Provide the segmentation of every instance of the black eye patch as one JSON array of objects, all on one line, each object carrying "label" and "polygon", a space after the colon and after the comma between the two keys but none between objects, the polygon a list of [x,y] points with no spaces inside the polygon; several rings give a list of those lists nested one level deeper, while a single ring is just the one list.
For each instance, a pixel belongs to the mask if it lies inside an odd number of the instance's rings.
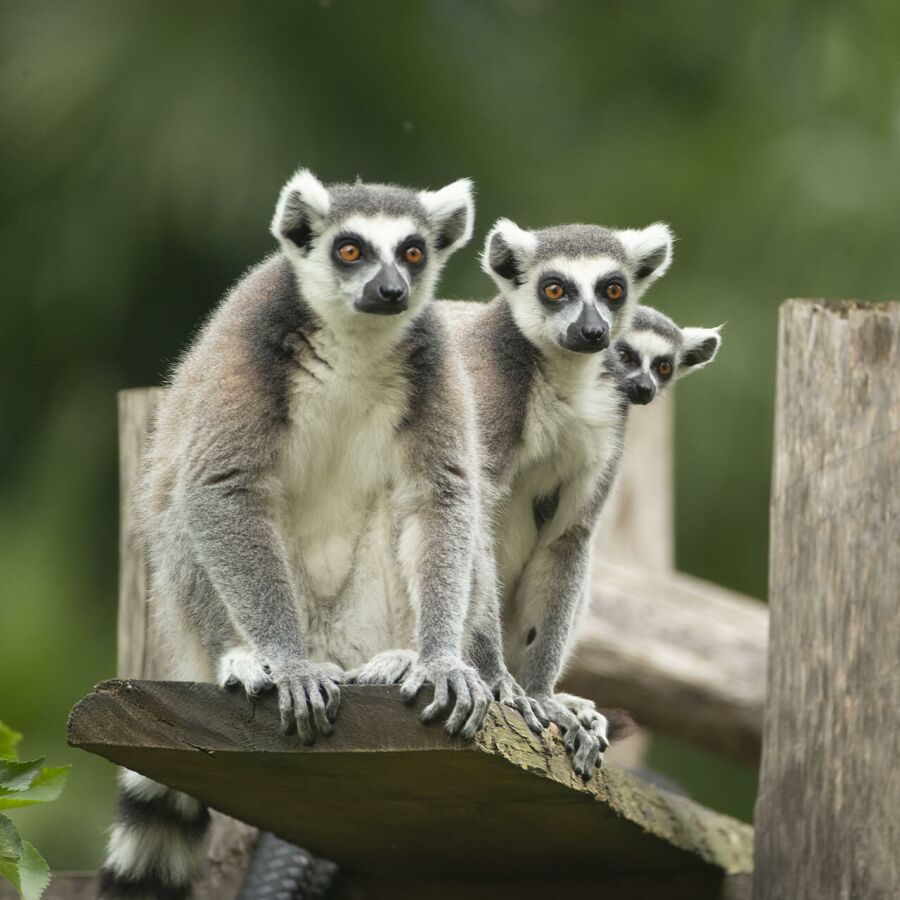
[{"label": "black eye patch", "polygon": [[[579,299],[580,293],[577,284],[557,273],[551,271],[543,274],[539,279],[537,285],[538,298],[546,309],[561,309],[567,302]],[[563,290],[563,295],[556,300],[548,296],[547,289],[554,285],[560,285]]]},{"label": "black eye patch", "polygon": [[[336,236],[333,242],[331,255],[332,259],[341,270],[349,270],[375,256],[374,250],[371,244],[360,236],[351,232],[345,232]],[[340,252],[342,247],[349,244],[357,246],[360,251],[359,257],[354,260],[343,259]]]},{"label": "black eye patch", "polygon": [[613,308],[617,307],[623,303],[627,297],[628,289],[628,283],[625,274],[619,271],[615,271],[599,278],[595,285],[595,295],[598,300]]},{"label": "black eye patch", "polygon": [[667,379],[671,377],[674,371],[674,361],[672,356],[667,355],[665,356],[657,357],[653,360],[652,367],[662,378]]},{"label": "black eye patch", "polygon": [[616,351],[618,360],[622,365],[629,367],[638,367],[640,364],[640,355],[636,352],[625,342],[619,342],[616,347]]}]

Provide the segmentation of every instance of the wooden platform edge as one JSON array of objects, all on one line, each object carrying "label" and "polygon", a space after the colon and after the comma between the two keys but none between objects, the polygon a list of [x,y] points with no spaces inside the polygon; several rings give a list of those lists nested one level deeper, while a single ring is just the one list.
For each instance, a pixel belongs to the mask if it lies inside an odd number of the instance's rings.
[{"label": "wooden platform edge", "polygon": [[[334,736],[306,749],[279,731],[275,697],[263,697],[252,708],[245,699],[208,684],[124,680],[102,682],[73,708],[68,725],[69,744],[122,764],[122,750],[135,749],[205,753],[363,753],[436,750],[491,754],[537,777],[548,778],[607,807],[643,832],[697,857],[728,875],[752,871],[753,831],[750,826],[648,784],[622,770],[606,766],[586,783],[574,774],[555,726],[540,736],[532,735],[517,712],[493,703],[484,726],[470,745],[446,735],[440,725],[422,726],[417,714],[428,698],[423,696],[412,708],[401,703],[398,687],[344,686],[340,718]],[[255,822],[256,827],[267,827],[265,822]]]}]

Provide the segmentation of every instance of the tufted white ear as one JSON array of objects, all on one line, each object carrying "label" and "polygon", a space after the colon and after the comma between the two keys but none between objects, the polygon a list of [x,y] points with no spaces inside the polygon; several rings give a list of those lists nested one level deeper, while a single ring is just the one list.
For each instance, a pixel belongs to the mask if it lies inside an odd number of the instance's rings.
[{"label": "tufted white ear", "polygon": [[457,250],[470,240],[474,225],[474,185],[470,179],[464,178],[456,181],[437,191],[420,191],[418,196],[437,234],[437,250],[449,254]]},{"label": "tufted white ear", "polygon": [[682,329],[683,343],[681,348],[677,373],[678,377],[689,374],[702,368],[713,361],[721,345],[720,325],[711,329],[695,327],[689,327]]},{"label": "tufted white ear", "polygon": [[501,218],[495,224],[487,236],[482,256],[482,269],[493,278],[502,289],[510,284],[518,284],[532,258],[536,248],[536,238],[532,233],[522,229],[509,219]]},{"label": "tufted white ear", "polygon": [[664,275],[671,263],[673,250],[674,236],[668,224],[658,222],[641,229],[629,229],[617,231],[616,235],[623,245],[632,264],[637,284],[642,288],[647,286]]},{"label": "tufted white ear", "polygon": [[330,200],[327,189],[308,169],[299,169],[283,187],[279,198],[271,225],[271,233],[284,245],[304,249],[309,243],[312,237],[321,227],[330,210]]}]

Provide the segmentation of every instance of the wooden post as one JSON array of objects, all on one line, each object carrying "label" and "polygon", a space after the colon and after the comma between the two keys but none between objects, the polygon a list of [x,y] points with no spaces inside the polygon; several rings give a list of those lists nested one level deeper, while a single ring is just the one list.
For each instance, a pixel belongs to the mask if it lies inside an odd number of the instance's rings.
[{"label": "wooden post", "polygon": [[[162,679],[167,675],[164,654],[159,652],[154,631],[145,555],[138,533],[135,495],[142,466],[142,459],[162,392],[160,388],[124,390],[118,394],[120,479],[120,561],[117,668],[120,678]],[[256,836],[256,830],[215,812],[206,872],[196,889],[197,900],[233,900],[237,895]]]},{"label": "wooden post", "polygon": [[900,897],[900,547],[900,304],[871,305],[792,300],[782,306],[780,316],[770,560],[770,659],[760,789],[757,805],[754,898],[760,900]]}]

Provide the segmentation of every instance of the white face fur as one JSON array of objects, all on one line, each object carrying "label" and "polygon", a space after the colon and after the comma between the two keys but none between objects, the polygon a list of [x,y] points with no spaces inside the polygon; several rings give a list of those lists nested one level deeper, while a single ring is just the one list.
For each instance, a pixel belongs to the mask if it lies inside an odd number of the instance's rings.
[{"label": "white face fur", "polygon": [[667,226],[657,224],[642,230],[612,231],[595,226],[567,226],[535,232],[524,231],[508,220],[499,220],[488,236],[483,257],[483,268],[492,276],[509,302],[515,322],[529,340],[548,354],[593,354],[605,349],[627,330],[634,307],[651,282],[662,276],[671,261],[672,236]]},{"label": "white face fur", "polygon": [[679,329],[666,317],[653,313],[666,323],[663,328],[639,327],[626,333],[616,345],[615,367],[620,388],[631,403],[643,405],[649,403],[676,380],[709,364],[715,357],[721,344],[720,328],[689,328]]},{"label": "white face fur", "polygon": [[339,331],[398,332],[432,299],[441,271],[448,257],[470,239],[475,216],[471,181],[463,179],[435,192],[361,184],[334,188],[335,196],[309,172],[301,169],[283,188],[271,228],[297,273],[305,300],[323,321]]}]

